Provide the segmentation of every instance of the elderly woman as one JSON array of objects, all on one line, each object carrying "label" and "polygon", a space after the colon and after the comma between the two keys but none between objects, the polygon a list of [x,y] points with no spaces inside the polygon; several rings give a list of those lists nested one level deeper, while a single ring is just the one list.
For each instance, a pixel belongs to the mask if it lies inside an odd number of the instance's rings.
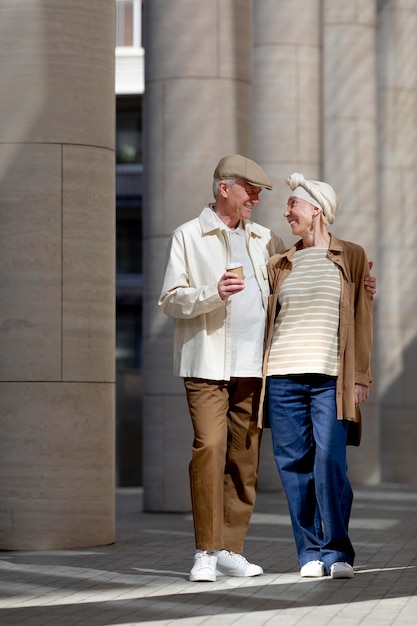
[{"label": "elderly woman", "polygon": [[353,495],[347,472],[346,447],[349,422],[360,421],[359,405],[367,400],[371,377],[370,366],[372,342],[372,303],[364,281],[369,272],[369,264],[364,250],[356,244],[340,240],[328,232],[327,226],[333,222],[340,203],[332,187],[324,182],[306,180],[302,174],[294,173],[286,180],[291,190],[285,215],[293,234],[300,238],[292,248],[271,258],[268,266],[271,291],[269,304],[264,373],[266,377],[269,417],[272,436],[274,457],[287,498],[302,577],[352,578],[355,553],[348,535],[348,527]]}]

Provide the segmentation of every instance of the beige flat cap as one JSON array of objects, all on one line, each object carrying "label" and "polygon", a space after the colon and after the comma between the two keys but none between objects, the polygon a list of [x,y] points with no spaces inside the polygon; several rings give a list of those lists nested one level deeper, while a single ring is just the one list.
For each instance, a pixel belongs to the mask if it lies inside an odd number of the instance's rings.
[{"label": "beige flat cap", "polygon": [[231,178],[241,178],[254,185],[271,190],[272,188],[272,183],[269,177],[263,169],[254,161],[240,155],[229,155],[222,158],[219,162],[214,172],[214,178],[220,179]]}]

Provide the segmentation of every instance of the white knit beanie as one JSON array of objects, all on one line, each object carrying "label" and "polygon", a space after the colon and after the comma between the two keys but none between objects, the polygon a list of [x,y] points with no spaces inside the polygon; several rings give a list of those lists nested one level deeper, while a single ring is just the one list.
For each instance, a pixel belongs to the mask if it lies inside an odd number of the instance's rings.
[{"label": "white knit beanie", "polygon": [[322,210],[323,219],[326,224],[332,224],[336,214],[340,207],[340,202],[335,192],[331,186],[324,182],[304,179],[303,174],[295,172],[290,175],[286,181],[292,191],[292,195],[300,197]]}]

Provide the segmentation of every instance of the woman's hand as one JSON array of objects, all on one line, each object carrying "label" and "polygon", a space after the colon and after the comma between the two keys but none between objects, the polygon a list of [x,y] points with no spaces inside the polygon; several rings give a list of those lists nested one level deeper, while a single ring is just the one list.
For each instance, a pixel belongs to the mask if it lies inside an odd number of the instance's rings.
[{"label": "woman's hand", "polygon": [[[365,278],[364,283],[367,290],[370,295],[372,302],[375,298],[376,294],[376,277],[372,276],[369,276]],[[369,267],[371,271],[374,264],[373,261],[369,261]]]},{"label": "woman's hand", "polygon": [[369,389],[367,386],[360,384],[355,383],[355,405],[359,405],[367,401],[369,394]]}]

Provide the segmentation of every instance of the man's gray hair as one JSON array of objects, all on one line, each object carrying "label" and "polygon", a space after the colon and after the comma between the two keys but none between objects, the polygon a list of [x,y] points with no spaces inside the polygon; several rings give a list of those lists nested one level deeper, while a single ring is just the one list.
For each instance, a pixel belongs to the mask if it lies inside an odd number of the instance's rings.
[{"label": "man's gray hair", "polygon": [[219,185],[221,181],[225,181],[229,186],[233,186],[236,182],[237,178],[214,178],[212,187],[213,191],[214,198],[216,199],[218,195],[218,191]]}]

